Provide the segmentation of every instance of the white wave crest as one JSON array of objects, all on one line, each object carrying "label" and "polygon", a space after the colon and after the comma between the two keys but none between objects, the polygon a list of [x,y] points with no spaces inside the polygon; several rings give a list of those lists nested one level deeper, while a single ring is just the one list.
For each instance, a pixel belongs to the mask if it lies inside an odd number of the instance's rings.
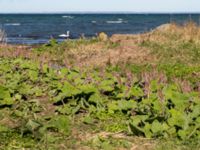
[{"label": "white wave crest", "polygon": [[22,24],[18,23],[7,23],[4,25],[9,26],[20,26]]},{"label": "white wave crest", "polygon": [[75,17],[71,16],[62,16],[62,18],[74,19],[73,18]]},{"label": "white wave crest", "polygon": [[124,22],[122,20],[118,20],[116,21],[106,21],[106,23],[111,24],[120,24]]},{"label": "white wave crest", "polygon": [[97,23],[97,21],[90,21],[93,23]]}]

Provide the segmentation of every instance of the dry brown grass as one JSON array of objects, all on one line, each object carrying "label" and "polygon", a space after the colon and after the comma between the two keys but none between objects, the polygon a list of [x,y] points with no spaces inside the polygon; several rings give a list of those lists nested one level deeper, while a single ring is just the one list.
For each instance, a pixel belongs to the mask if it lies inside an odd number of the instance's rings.
[{"label": "dry brown grass", "polygon": [[[151,32],[147,34],[149,34],[148,39],[150,41],[154,41],[164,43],[169,41],[170,40],[175,39],[179,41],[180,42],[191,42],[191,41],[195,43],[199,43],[200,41],[200,27],[196,24],[193,22],[187,22],[187,23],[183,25],[179,25],[174,23],[170,24],[165,24],[160,26]],[[170,39],[171,38],[173,39]]]},{"label": "dry brown grass", "polygon": [[[72,131],[73,138],[80,142],[73,146],[75,146],[75,149],[86,150],[88,150],[93,149],[93,148],[89,146],[83,147],[84,146],[80,144],[83,143],[91,143],[95,144],[96,139],[100,138],[108,141],[111,139],[119,140],[123,140],[129,143],[130,145],[130,150],[151,150],[155,149],[156,145],[158,145],[158,141],[156,141],[153,139],[144,138],[140,137],[133,136],[129,136],[124,133],[120,132],[119,133],[105,132],[106,131],[100,132],[94,132],[88,131],[87,126],[82,127],[82,131],[77,130],[77,128],[74,128]],[[115,147],[116,150],[125,150],[126,148],[119,147]]]},{"label": "dry brown grass", "polygon": [[[174,24],[169,24],[163,25],[150,32],[142,34],[130,35],[114,35],[107,41],[98,41],[87,44],[83,43],[85,42],[76,44],[76,46],[68,47],[66,46],[56,47],[53,53],[48,51],[43,51],[42,53],[38,53],[34,51],[32,51],[33,47],[23,46],[16,46],[6,45],[0,46],[0,57],[25,57],[23,58],[38,60],[42,63],[48,63],[50,64],[60,62],[58,63],[67,67],[75,66],[79,66],[83,67],[88,66],[105,66],[109,64],[114,64],[125,65],[130,63],[139,64],[155,64],[159,62],[157,61],[164,58],[168,52],[168,49],[173,49],[170,55],[172,55],[169,59],[173,60],[182,59],[189,62],[189,57],[191,52],[190,49],[186,50],[181,50],[179,47],[182,43],[187,42],[192,42],[195,44],[200,44],[200,28],[194,23],[190,22],[182,26]],[[146,42],[155,43],[159,45],[165,45],[156,54],[152,53],[152,48],[140,46]],[[169,46],[167,50],[165,47],[166,45]],[[116,44],[118,46],[112,46]]]},{"label": "dry brown grass", "polygon": [[[43,51],[43,52],[39,54],[34,51],[32,51],[33,48],[26,46],[18,46],[6,45],[8,46],[1,45],[0,48],[0,57],[12,57],[16,58],[17,57],[21,57],[29,59],[38,60],[41,62],[47,63],[53,63],[57,61],[61,62],[61,64],[69,67],[72,66],[82,66],[80,67],[89,66],[105,66],[108,64],[124,64],[132,62],[136,63],[140,63],[147,62],[151,58],[148,56],[149,52],[147,49],[139,47],[134,43],[136,42],[131,39],[127,39],[115,42],[111,41],[113,40],[112,38],[107,42],[103,42],[99,41],[95,43],[89,44],[81,44],[76,47],[68,48],[67,47],[62,50],[62,54],[56,53],[57,49],[55,49],[55,53],[54,54],[47,51]],[[110,46],[112,44],[116,44],[119,46],[114,47]]]}]

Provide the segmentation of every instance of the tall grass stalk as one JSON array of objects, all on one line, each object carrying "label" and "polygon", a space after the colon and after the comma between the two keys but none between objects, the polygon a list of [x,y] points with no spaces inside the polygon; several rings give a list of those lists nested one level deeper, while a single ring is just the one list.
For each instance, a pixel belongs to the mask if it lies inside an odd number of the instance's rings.
[{"label": "tall grass stalk", "polygon": [[6,36],[7,38],[6,33],[3,29],[0,29],[0,44],[6,44],[7,43],[7,39]]}]

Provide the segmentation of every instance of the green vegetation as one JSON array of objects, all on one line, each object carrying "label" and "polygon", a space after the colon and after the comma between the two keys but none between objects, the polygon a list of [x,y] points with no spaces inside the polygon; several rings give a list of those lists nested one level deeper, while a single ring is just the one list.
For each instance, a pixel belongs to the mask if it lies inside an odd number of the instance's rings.
[{"label": "green vegetation", "polygon": [[[128,63],[124,64],[108,64],[104,67],[100,66],[90,67],[81,67],[71,62],[69,67],[62,61],[63,57],[68,55],[61,55],[67,50],[71,52],[75,49],[80,53],[80,47],[102,43],[96,39],[89,40],[85,39],[75,41],[69,41],[59,44],[53,40],[48,44],[32,49],[31,53],[8,56],[13,50],[9,50],[5,53],[3,49],[1,50],[0,69],[0,149],[90,149],[187,149],[200,149],[200,142],[200,69],[198,55],[196,54],[198,50],[197,45],[190,43],[186,47],[182,47],[185,43],[180,42],[176,48],[182,52],[181,58],[191,58],[182,60],[177,58],[175,59],[177,53],[173,51],[172,44],[157,43],[149,38],[138,45],[151,49],[158,59],[153,65]],[[120,44],[108,41],[103,44],[103,51],[121,46]],[[45,58],[42,54],[48,54],[52,58]],[[186,50],[191,53],[185,53]],[[152,33],[151,37],[156,33]],[[173,54],[174,57],[169,57]]]}]

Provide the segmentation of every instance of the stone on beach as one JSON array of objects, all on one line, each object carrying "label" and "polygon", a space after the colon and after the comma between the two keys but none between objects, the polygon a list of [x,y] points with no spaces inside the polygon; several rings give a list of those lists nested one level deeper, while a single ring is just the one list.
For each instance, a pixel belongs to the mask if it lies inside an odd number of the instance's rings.
[{"label": "stone on beach", "polygon": [[104,42],[108,40],[108,35],[106,33],[102,32],[98,34],[98,38],[100,41],[104,41]]}]

